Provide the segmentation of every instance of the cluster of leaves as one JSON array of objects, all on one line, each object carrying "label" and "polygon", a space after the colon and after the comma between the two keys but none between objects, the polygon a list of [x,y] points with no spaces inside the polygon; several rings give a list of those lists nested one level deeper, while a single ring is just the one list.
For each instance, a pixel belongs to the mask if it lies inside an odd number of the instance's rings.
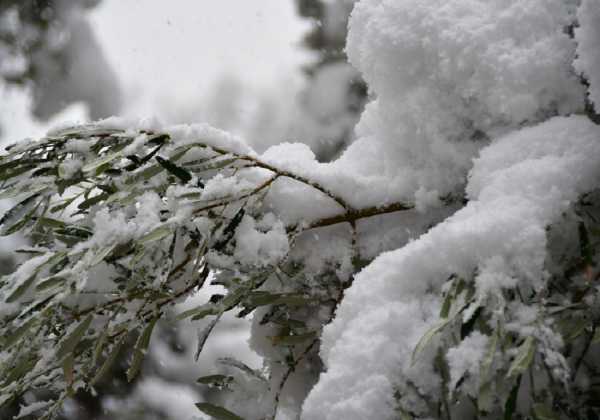
[{"label": "cluster of leaves", "polygon": [[[197,358],[212,330],[225,312],[237,309],[242,318],[261,306],[269,308],[262,322],[277,325],[279,332],[271,343],[289,352],[289,372],[315,346],[319,332],[290,314],[308,312],[320,302],[303,283],[301,269],[285,255],[270,264],[243,264],[234,258],[236,231],[244,217],[261,217],[263,201],[272,183],[283,176],[304,183],[303,178],[279,170],[252,157],[219,149],[199,140],[179,144],[167,133],[132,131],[96,126],[86,126],[60,131],[39,141],[22,142],[7,148],[8,153],[0,158],[0,199],[14,199],[17,204],[0,219],[1,234],[8,235],[19,232],[28,238],[32,245],[16,252],[28,257],[15,272],[0,280],[0,295],[6,306],[0,318],[0,403],[5,404],[30,390],[49,389],[59,392],[56,403],[50,406],[46,416],[53,417],[63,400],[79,389],[90,390],[107,375],[122,349],[137,335],[126,375],[132,381],[139,372],[157,320],[170,314],[169,309],[204,286],[210,276],[228,290],[226,295],[214,295],[207,303],[172,317],[171,321],[212,319],[199,334]],[[204,195],[205,185],[213,178],[229,179],[242,186],[216,195]],[[148,224],[145,197],[157,199],[156,223]],[[286,227],[290,249],[301,228]],[[200,382],[229,384],[229,378],[202,378]],[[281,285],[280,290],[262,287],[272,278]],[[208,413],[221,408],[203,404],[198,407]],[[298,348],[300,356],[294,358],[292,350]],[[253,170],[255,177],[244,177]],[[330,298],[322,304],[332,306]]]},{"label": "cluster of leaves", "polygon": [[[413,351],[413,365],[428,351],[437,349],[433,361],[436,370],[442,380],[441,396],[421,396],[416,387],[410,391],[423,400],[428,414],[447,419],[463,416],[467,413],[478,418],[531,418],[539,420],[554,419],[600,419],[600,359],[596,356],[600,342],[600,313],[598,309],[600,295],[598,262],[600,258],[600,195],[597,191],[586,195],[561,220],[548,228],[550,259],[547,263],[551,275],[545,288],[537,291],[520,281],[514,288],[503,289],[501,294],[483,299],[479,298],[473,281],[477,272],[469,281],[454,275],[447,281],[439,322],[424,334]],[[476,376],[466,371],[461,378],[451,378],[449,362],[446,357],[448,349],[458,345],[474,332],[486,336],[486,347]],[[515,313],[521,307],[537,313],[535,317],[528,325],[515,328]],[[402,409],[402,393],[398,391],[398,410],[403,419],[417,418],[421,413],[411,413]]]}]

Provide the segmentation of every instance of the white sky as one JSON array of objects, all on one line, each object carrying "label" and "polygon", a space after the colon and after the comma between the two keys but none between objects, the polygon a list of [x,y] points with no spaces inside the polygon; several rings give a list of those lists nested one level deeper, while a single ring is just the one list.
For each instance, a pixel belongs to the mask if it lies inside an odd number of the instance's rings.
[{"label": "white sky", "polygon": [[125,89],[131,112],[156,113],[155,102],[164,97],[193,98],[197,100],[207,94],[214,82],[225,75],[240,78],[244,85],[255,89],[270,88],[285,83],[299,83],[301,79],[300,67],[310,59],[300,44],[301,37],[308,30],[308,23],[296,16],[294,0],[103,0],[90,17],[99,40],[109,61],[117,73]]},{"label": "white sky", "polygon": [[[309,30],[309,23],[296,16],[294,0],[104,0],[88,15],[105,55],[121,82],[126,98],[123,114],[145,117],[160,116],[161,108],[170,103],[196,104],[211,93],[210,88],[220,79],[226,76],[240,79],[246,91],[259,92],[264,89],[277,91],[282,95],[288,95],[291,102],[302,81],[300,67],[310,61],[310,54],[300,46],[302,36]],[[0,121],[3,131],[2,141],[10,142],[26,137],[43,135],[48,127],[64,121],[81,121],[85,116],[85,108],[80,104],[74,104],[47,123],[33,121],[29,113],[30,103],[25,94],[12,88],[0,94]]]}]

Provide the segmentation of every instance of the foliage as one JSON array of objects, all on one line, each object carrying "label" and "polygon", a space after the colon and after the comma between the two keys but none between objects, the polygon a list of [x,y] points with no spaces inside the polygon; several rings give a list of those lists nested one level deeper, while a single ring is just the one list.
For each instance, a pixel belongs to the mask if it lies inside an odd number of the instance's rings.
[{"label": "foliage", "polygon": [[[170,307],[201,288],[212,273],[229,292],[224,296],[214,294],[208,303],[175,316],[172,320],[212,318],[210,325],[198,335],[198,355],[223,312],[237,310],[242,318],[261,307],[270,307],[261,322],[277,325],[277,334],[270,338],[273,345],[288,353],[289,375],[318,341],[319,328],[309,327],[300,317],[320,307],[333,309],[345,286],[339,283],[322,288],[309,287],[300,267],[287,258],[297,236],[305,230],[358,218],[361,214],[342,215],[303,226],[284,226],[278,221],[264,218],[263,198],[278,178],[289,178],[330,195],[324,188],[288,171],[278,169],[252,156],[228,151],[197,140],[177,144],[169,134],[144,130],[135,132],[93,125],[60,131],[40,140],[11,145],[1,161],[2,198],[15,198],[17,203],[0,221],[3,235],[21,232],[31,240],[32,246],[16,252],[30,256],[16,272],[3,278],[1,293],[7,305],[2,321],[2,403],[6,403],[29,389],[58,388],[62,392],[53,410],[77,388],[91,389],[109,370],[129,334],[138,334],[127,375],[132,381],[138,373],[156,321],[167,314]],[[265,259],[250,262],[236,254],[236,231],[247,218],[262,219],[264,232],[276,232],[284,238],[284,246]],[[212,180],[221,180],[217,190],[207,193],[205,186]],[[262,288],[269,280],[281,286]],[[254,173],[254,182],[250,182],[246,173]]]}]

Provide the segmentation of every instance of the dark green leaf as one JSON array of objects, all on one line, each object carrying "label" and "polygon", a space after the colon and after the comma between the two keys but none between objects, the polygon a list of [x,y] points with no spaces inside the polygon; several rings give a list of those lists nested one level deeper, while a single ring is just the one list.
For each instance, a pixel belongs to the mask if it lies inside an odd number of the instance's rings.
[{"label": "dark green leaf", "polygon": [[111,195],[107,193],[102,193],[86,200],[85,200],[78,205],[79,210],[86,210],[93,206],[94,205],[99,203],[105,200]]},{"label": "dark green leaf", "polygon": [[3,382],[3,386],[6,386],[10,384],[23,378],[26,374],[30,372],[40,358],[39,356],[30,354],[26,356],[19,360],[17,364],[11,369],[7,373],[5,381]]},{"label": "dark green leaf", "polygon": [[149,345],[153,330],[158,318],[153,318],[146,326],[138,338],[134,349],[133,358],[130,366],[127,372],[127,380],[130,382],[136,377],[140,369]]},{"label": "dark green leaf", "polygon": [[534,418],[537,420],[559,420],[560,416],[556,415],[553,411],[552,408],[545,404],[537,403],[539,404],[534,404],[533,409]]},{"label": "dark green leaf", "polygon": [[15,301],[21,297],[31,286],[37,275],[37,271],[25,280],[7,297],[6,302],[11,303]]},{"label": "dark green leaf", "polygon": [[63,340],[56,354],[58,359],[63,359],[67,354],[71,353],[84,335],[88,329],[94,317],[90,314],[70,333],[68,337]]},{"label": "dark green leaf", "polygon": [[505,404],[504,410],[504,414],[503,419],[506,420],[511,420],[516,409],[517,399],[519,391],[522,376],[520,374],[517,378],[515,386],[513,387]]},{"label": "dark green leaf", "polygon": [[519,346],[517,355],[512,362],[508,372],[507,377],[515,377],[522,374],[526,370],[528,369],[534,359],[536,347],[536,342],[534,336],[528,336],[523,343]]},{"label": "dark green leaf", "polygon": [[2,345],[3,349],[7,349],[19,341],[31,328],[37,323],[38,319],[37,317],[32,317],[19,327],[11,334],[10,334],[2,341]]},{"label": "dark green leaf", "polygon": [[36,290],[39,291],[45,291],[64,284],[66,282],[66,278],[61,276],[53,276],[42,281],[36,285]]},{"label": "dark green leaf", "polygon": [[161,156],[156,156],[155,158],[157,162],[167,170],[178,178],[185,184],[189,182],[192,178],[192,175],[186,170],[179,166],[178,166],[169,160],[159,157]]},{"label": "dark green leaf", "polygon": [[146,234],[139,238],[138,243],[143,244],[150,242],[156,241],[164,238],[169,235],[173,233],[173,229],[168,225],[164,225],[158,227]]},{"label": "dark green leaf", "polygon": [[238,369],[245,374],[258,379],[264,382],[268,381],[262,376],[260,372],[253,369],[244,363],[234,358],[228,357],[220,358],[216,361],[220,364]]},{"label": "dark green leaf", "polygon": [[216,374],[218,375],[210,375],[198,378],[196,382],[202,384],[221,388],[226,387],[234,381],[234,378],[231,376],[222,375]]},{"label": "dark green leaf", "polygon": [[317,333],[313,332],[309,332],[309,333],[293,335],[278,336],[272,337],[272,341],[274,345],[291,346],[301,344],[311,340],[315,339]]},{"label": "dark green leaf", "polygon": [[218,314],[204,329],[199,331],[198,337],[198,341],[196,353],[194,358],[197,362],[206,342],[212,331],[220,319],[221,315],[222,314]]},{"label": "dark green leaf", "polygon": [[42,226],[44,226],[54,228],[65,228],[66,226],[65,222],[55,219],[44,217],[40,218],[39,218],[37,223]]},{"label": "dark green leaf", "polygon": [[110,370],[112,366],[116,360],[120,352],[120,350],[126,339],[126,335],[114,346],[111,352],[95,375],[90,382],[90,385],[94,385],[106,375]]},{"label": "dark green leaf", "polygon": [[243,419],[230,411],[222,407],[217,406],[209,403],[196,403],[196,405],[199,410],[217,420],[243,420]]},{"label": "dark green leaf", "polygon": [[584,222],[579,222],[578,227],[580,250],[582,259],[586,264],[591,265],[593,262],[593,250],[589,238],[588,232],[586,226]]},{"label": "dark green leaf", "polygon": [[200,306],[183,312],[179,314],[175,317],[175,320],[179,321],[190,317],[194,320],[198,320],[210,315],[215,315],[220,311],[217,307],[211,304],[205,304]]}]

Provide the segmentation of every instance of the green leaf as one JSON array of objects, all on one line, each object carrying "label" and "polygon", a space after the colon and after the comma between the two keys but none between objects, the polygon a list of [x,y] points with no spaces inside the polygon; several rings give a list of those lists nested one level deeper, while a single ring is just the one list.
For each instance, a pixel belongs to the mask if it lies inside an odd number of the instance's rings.
[{"label": "green leaf", "polygon": [[56,253],[50,257],[44,262],[39,265],[26,280],[21,283],[7,298],[6,302],[11,303],[20,298],[30,287],[35,279],[37,275],[43,267],[48,265],[52,266],[54,264],[58,262],[68,254],[64,251],[56,252]]},{"label": "green leaf", "polygon": [[61,276],[53,276],[39,282],[36,286],[36,290],[39,291],[46,291],[53,288],[64,285],[65,281],[66,283],[66,278]]},{"label": "green leaf", "polygon": [[143,180],[147,181],[148,180],[161,172],[165,169],[159,165],[153,165],[146,168],[141,171],[136,173],[125,181],[126,184],[135,184]]},{"label": "green leaf", "polygon": [[583,318],[577,318],[575,319],[567,320],[565,325],[561,325],[563,332],[563,338],[566,343],[570,343],[582,334],[584,333],[587,326],[590,325],[591,321],[587,319]]},{"label": "green leaf", "polygon": [[209,403],[195,403],[196,407],[201,411],[216,420],[244,420],[243,418],[222,407],[217,406]]},{"label": "green leaf", "polygon": [[16,343],[36,324],[39,319],[38,317],[32,317],[15,330],[12,334],[9,334],[3,341],[2,339],[2,344],[3,350],[6,350]]},{"label": "green leaf", "polygon": [[97,363],[101,356],[103,350],[108,338],[109,329],[107,325],[102,331],[100,335],[95,344],[92,357],[91,364],[92,367],[95,367]]},{"label": "green leaf", "polygon": [[552,409],[545,404],[537,403],[539,404],[534,404],[533,409],[534,418],[537,420],[558,420],[559,416],[555,415]]},{"label": "green leaf", "polygon": [[208,385],[212,387],[216,387],[221,388],[226,387],[231,384],[234,380],[233,376],[221,375],[217,374],[215,375],[211,375],[205,376],[198,378],[196,382],[200,384]]},{"label": "green leaf", "polygon": [[109,246],[101,248],[101,249],[93,251],[93,258],[89,264],[89,267],[93,267],[102,262],[113,250],[116,246],[116,244],[114,244]]},{"label": "green leaf", "polygon": [[[32,370],[38,361],[40,357],[36,355],[29,354],[19,360],[17,364],[11,369],[7,372],[5,381],[2,385],[3,387],[7,386],[12,383],[19,380]],[[2,375],[4,377],[4,371]]]},{"label": "green leaf", "polygon": [[110,195],[111,194],[106,193],[102,193],[93,197],[86,200],[85,200],[78,205],[78,209],[83,211],[88,209],[93,206],[107,199]]},{"label": "green leaf", "polygon": [[249,292],[250,288],[244,285],[234,290],[225,296],[220,302],[220,304],[225,311],[227,311],[238,305],[241,301]]},{"label": "green leaf", "polygon": [[511,391],[507,400],[505,404],[504,410],[504,414],[503,419],[506,420],[511,420],[516,409],[517,401],[522,375],[519,375],[514,386]]},{"label": "green leaf", "polygon": [[479,380],[482,385],[479,390],[477,405],[479,410],[482,411],[487,412],[491,410],[492,402],[492,396],[491,392],[492,390],[490,372],[491,374],[491,368],[495,356],[500,335],[499,327],[497,326],[489,340],[487,346],[484,356],[481,362]]},{"label": "green leaf", "polygon": [[121,348],[125,342],[127,336],[124,336],[113,348],[111,352],[102,365],[90,382],[90,385],[93,386],[107,374],[116,360],[120,352]]},{"label": "green leaf", "polygon": [[234,158],[230,158],[222,159],[216,162],[204,165],[196,166],[192,166],[194,172],[203,172],[211,170],[218,170],[226,167],[237,161],[239,159],[236,157]]},{"label": "green leaf", "polygon": [[[41,201],[36,203],[35,200],[41,194],[36,193],[23,200],[13,207],[7,212],[4,215],[0,220],[0,226],[2,226],[2,236],[7,236],[21,229],[31,218],[37,209],[41,202]],[[10,222],[19,219],[10,226],[5,226]]]},{"label": "green leaf", "polygon": [[516,377],[520,375],[529,368],[533,360],[535,355],[536,345],[536,339],[532,336],[528,336],[518,349],[518,352],[511,365],[508,372],[507,377],[510,378]]},{"label": "green leaf", "polygon": [[414,418],[408,413],[401,408],[397,406],[397,410],[399,415],[400,420],[414,420]]},{"label": "green leaf", "polygon": [[496,327],[492,335],[489,339],[484,357],[481,362],[480,372],[480,376],[481,380],[488,380],[490,373],[492,364],[495,356],[500,335],[499,329],[500,328]]},{"label": "green leaf", "polygon": [[158,319],[159,318],[153,318],[146,326],[138,338],[134,349],[133,358],[130,366],[127,372],[127,380],[130,382],[136,377],[140,369],[149,345],[153,330]]},{"label": "green leaf", "polygon": [[43,183],[24,184],[22,183],[10,188],[5,189],[0,192],[0,199],[3,199],[16,197],[26,193],[30,193],[34,194],[36,193],[40,193],[48,189],[48,185]]},{"label": "green leaf", "polygon": [[595,332],[594,330],[594,335],[592,339],[591,344],[596,344],[600,342],[600,328],[596,328]]},{"label": "green leaf", "polygon": [[74,382],[74,369],[75,361],[73,353],[69,353],[65,358],[62,363],[64,377],[66,386],[69,393],[73,392],[72,391],[72,386]]},{"label": "green leaf", "polygon": [[38,272],[36,270],[32,275],[25,280],[6,298],[6,303],[10,303],[14,302],[24,295],[26,291],[30,288],[34,281]]},{"label": "green leaf", "polygon": [[269,305],[303,306],[308,304],[311,302],[311,298],[303,294],[297,293],[272,293],[265,291],[253,291],[255,292],[250,292],[246,298],[246,302],[248,306],[255,307]]},{"label": "green leaf", "polygon": [[63,340],[56,354],[58,359],[62,359],[74,350],[76,346],[84,335],[88,329],[93,319],[93,315],[90,314],[71,332],[67,338]]},{"label": "green leaf", "polygon": [[4,181],[18,176],[23,174],[37,167],[37,165],[25,165],[18,168],[17,168],[12,171],[2,171],[0,174],[0,181]]},{"label": "green leaf", "polygon": [[220,364],[238,369],[245,374],[258,379],[264,382],[268,382],[262,375],[259,371],[253,369],[244,363],[234,358],[230,357],[226,357],[224,358],[220,358],[216,361]]},{"label": "green leaf", "polygon": [[194,359],[197,362],[205,344],[209,336],[221,317],[222,313],[221,311],[203,330],[199,330],[197,348]]},{"label": "green leaf", "polygon": [[430,342],[436,334],[442,331],[454,318],[446,318],[427,331],[421,338],[414,349],[412,355],[411,364],[414,364],[418,359],[421,353]]},{"label": "green leaf", "polygon": [[117,152],[97,159],[83,166],[82,172],[87,173],[92,173],[96,171],[96,169],[115,160],[116,159],[122,157],[121,152]]},{"label": "green leaf", "polygon": [[55,219],[44,217],[38,219],[37,223],[42,226],[53,228],[65,228],[66,226],[65,222]]},{"label": "green leaf", "polygon": [[586,264],[591,265],[593,262],[593,250],[589,239],[589,235],[586,226],[584,222],[579,222],[578,227],[579,239],[580,247],[580,251],[582,259]]},{"label": "green leaf", "polygon": [[168,171],[174,175],[178,178],[185,184],[186,184],[192,179],[192,175],[186,170],[179,166],[178,166],[171,161],[160,157],[161,156],[156,156],[155,158],[158,163]]},{"label": "green leaf", "polygon": [[218,314],[219,310],[217,307],[210,303],[206,304],[200,306],[183,312],[179,314],[175,317],[175,321],[179,321],[193,316],[193,320],[198,320],[210,315],[214,315]]},{"label": "green leaf", "polygon": [[168,236],[173,233],[172,228],[168,225],[162,225],[139,238],[138,241],[139,244],[144,244],[162,239]]},{"label": "green leaf", "polygon": [[291,346],[301,344],[314,339],[316,336],[316,332],[309,332],[309,333],[293,335],[276,336],[271,338],[274,345]]}]

